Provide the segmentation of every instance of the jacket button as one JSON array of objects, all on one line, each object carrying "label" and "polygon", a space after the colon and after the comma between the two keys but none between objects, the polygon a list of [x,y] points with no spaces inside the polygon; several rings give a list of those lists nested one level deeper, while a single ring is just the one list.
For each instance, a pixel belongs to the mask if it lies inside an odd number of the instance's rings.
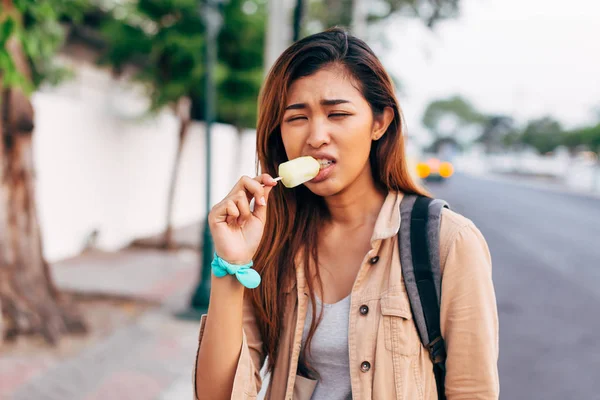
[{"label": "jacket button", "polygon": [[369,307],[366,305],[362,305],[359,310],[361,315],[367,315],[369,311]]},{"label": "jacket button", "polygon": [[365,373],[369,371],[371,367],[371,364],[367,361],[363,361],[360,368],[363,373]]},{"label": "jacket button", "polygon": [[379,256],[376,256],[372,258],[371,257],[370,262],[372,264],[376,264],[379,260]]}]

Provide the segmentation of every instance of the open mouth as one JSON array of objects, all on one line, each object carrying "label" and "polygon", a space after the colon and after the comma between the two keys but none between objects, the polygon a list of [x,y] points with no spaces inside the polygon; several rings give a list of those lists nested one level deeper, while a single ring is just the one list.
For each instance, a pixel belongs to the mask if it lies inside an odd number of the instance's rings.
[{"label": "open mouth", "polygon": [[326,168],[335,163],[335,161],[327,159],[319,159],[316,161],[318,161],[320,165],[320,169],[322,170]]},{"label": "open mouth", "polygon": [[317,159],[320,165],[320,170],[317,176],[310,181],[313,183],[318,183],[323,181],[327,179],[331,175],[333,170],[336,163],[334,160],[328,159]]}]

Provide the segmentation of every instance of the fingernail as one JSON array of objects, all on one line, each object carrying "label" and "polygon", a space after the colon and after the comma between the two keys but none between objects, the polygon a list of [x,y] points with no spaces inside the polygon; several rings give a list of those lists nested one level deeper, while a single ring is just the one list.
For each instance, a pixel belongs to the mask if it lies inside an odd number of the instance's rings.
[{"label": "fingernail", "polygon": [[266,204],[266,202],[265,197],[261,197],[259,201],[259,205],[260,204],[263,206],[267,205]]}]

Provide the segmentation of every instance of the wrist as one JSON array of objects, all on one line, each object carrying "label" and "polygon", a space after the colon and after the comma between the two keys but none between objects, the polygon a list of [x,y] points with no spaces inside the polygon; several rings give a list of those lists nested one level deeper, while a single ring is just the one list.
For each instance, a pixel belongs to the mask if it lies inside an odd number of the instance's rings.
[{"label": "wrist", "polygon": [[238,254],[239,255],[233,256],[233,257],[226,254],[222,255],[220,252],[215,250],[214,255],[216,257],[228,263],[228,264],[237,265],[246,265],[252,262],[252,257],[250,257],[246,258]]},{"label": "wrist", "polygon": [[260,275],[253,269],[252,270],[253,263],[252,261],[242,264],[234,264],[227,261],[222,258],[215,252],[214,254],[214,258],[211,264],[213,275],[218,278],[222,278],[228,275],[235,276],[242,285],[248,288],[253,289],[259,286],[261,281]]},{"label": "wrist", "polygon": [[225,258],[221,257],[221,259],[229,264],[236,265],[247,265],[252,263],[252,258],[244,260],[240,259],[235,259]]}]

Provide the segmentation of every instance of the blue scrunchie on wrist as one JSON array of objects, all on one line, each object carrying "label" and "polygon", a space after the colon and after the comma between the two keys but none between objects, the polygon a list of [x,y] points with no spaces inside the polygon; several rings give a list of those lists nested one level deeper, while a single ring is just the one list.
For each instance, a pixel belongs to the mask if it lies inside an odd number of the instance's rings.
[{"label": "blue scrunchie on wrist", "polygon": [[253,289],[259,286],[261,281],[261,278],[257,271],[251,268],[253,266],[253,262],[243,265],[239,265],[231,264],[221,258],[214,252],[214,258],[211,264],[212,270],[214,275],[219,278],[228,275],[235,275],[238,281],[247,288]]}]

